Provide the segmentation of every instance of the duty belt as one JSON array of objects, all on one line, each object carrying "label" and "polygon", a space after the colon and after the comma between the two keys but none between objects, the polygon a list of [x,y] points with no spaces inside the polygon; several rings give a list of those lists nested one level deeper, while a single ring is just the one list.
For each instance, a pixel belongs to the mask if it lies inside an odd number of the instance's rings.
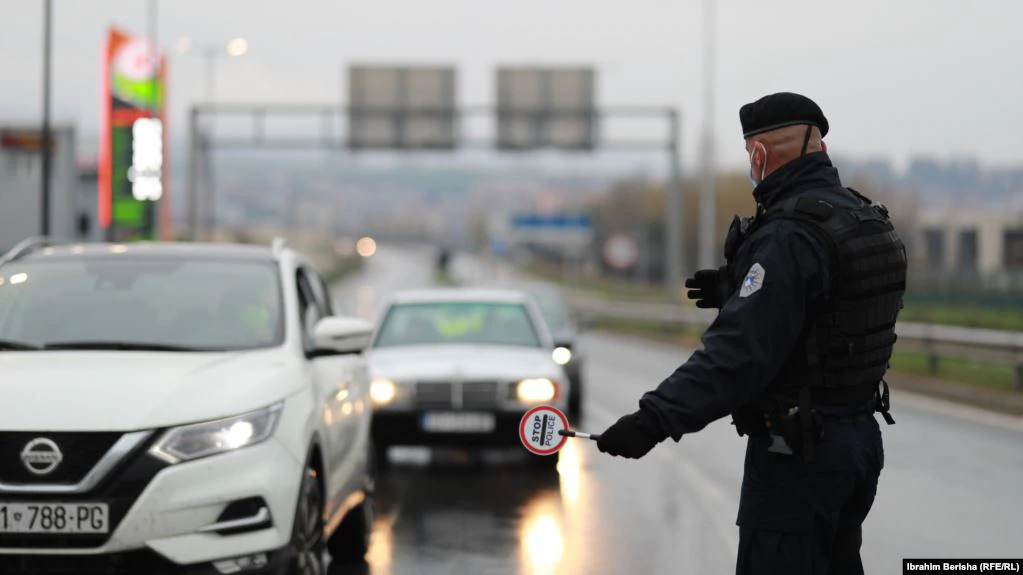
[{"label": "duty belt", "polygon": [[825,423],[836,422],[858,422],[873,418],[873,413],[881,413],[887,424],[893,424],[894,420],[888,411],[889,407],[889,391],[887,383],[883,379],[875,396],[870,402],[844,412],[829,412],[829,410],[810,409],[810,417],[804,417],[798,405],[768,409],[744,409],[734,414],[732,423],[740,436],[747,435],[754,437],[771,436],[773,441],[768,451],[790,455],[799,452],[805,452],[804,447],[812,448],[823,436]]}]

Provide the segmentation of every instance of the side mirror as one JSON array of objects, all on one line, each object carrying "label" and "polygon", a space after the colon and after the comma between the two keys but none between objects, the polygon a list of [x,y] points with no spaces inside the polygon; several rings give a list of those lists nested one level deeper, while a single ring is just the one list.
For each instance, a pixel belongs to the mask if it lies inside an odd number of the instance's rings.
[{"label": "side mirror", "polygon": [[562,347],[567,349],[572,350],[574,342],[570,339],[564,339],[555,337],[553,341],[554,348]]},{"label": "side mirror", "polygon": [[357,354],[362,352],[369,346],[373,331],[373,324],[357,318],[329,316],[319,320],[314,327],[314,340],[317,354]]}]

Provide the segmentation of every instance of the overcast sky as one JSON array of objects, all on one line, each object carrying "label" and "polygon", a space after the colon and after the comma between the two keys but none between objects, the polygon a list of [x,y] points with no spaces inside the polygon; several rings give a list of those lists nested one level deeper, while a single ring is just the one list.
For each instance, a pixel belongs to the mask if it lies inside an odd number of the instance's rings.
[{"label": "overcast sky", "polygon": [[[452,63],[458,66],[460,100],[464,103],[492,103],[492,70],[496,64],[589,64],[599,69],[599,101],[603,104],[672,104],[684,109],[684,152],[692,162],[703,117],[702,78],[703,14],[701,1],[617,0],[162,0],[159,4],[159,39],[169,48],[180,35],[202,42],[225,41],[240,34],[250,40],[250,52],[242,58],[220,62],[219,100],[337,102],[342,85],[339,72],[350,62]],[[1023,164],[1023,47],[1019,39],[1023,8],[1021,0],[724,0],[719,2],[715,131],[721,164],[739,167],[745,160],[737,114],[739,105],[773,91],[800,91],[819,102],[831,122],[830,147],[856,157],[890,156],[903,163],[910,155],[925,154],[948,158],[976,155],[986,164]],[[142,35],[146,31],[147,0],[54,0],[54,107],[55,118],[75,122],[85,138],[94,138],[99,116],[100,51],[107,28],[112,24]],[[42,0],[0,0],[0,122],[41,118]],[[171,121],[180,129],[187,104],[203,96],[203,67],[198,57],[173,55],[171,63]]]}]

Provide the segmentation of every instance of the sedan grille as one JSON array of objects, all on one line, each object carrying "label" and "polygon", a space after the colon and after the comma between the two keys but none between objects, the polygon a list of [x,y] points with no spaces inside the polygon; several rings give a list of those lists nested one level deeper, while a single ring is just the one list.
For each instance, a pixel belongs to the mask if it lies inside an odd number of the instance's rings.
[{"label": "sedan grille", "polygon": [[498,383],[491,381],[475,381],[473,382],[467,382],[462,385],[462,404],[464,408],[491,407],[495,406],[498,400]]},{"label": "sedan grille", "polygon": [[417,382],[416,387],[416,407],[420,409],[491,409],[497,407],[501,398],[501,384],[496,381],[470,381],[466,382]]},{"label": "sedan grille", "polygon": [[426,409],[444,409],[452,407],[453,403],[453,385],[448,382],[421,382],[416,385],[416,403],[419,408]]}]

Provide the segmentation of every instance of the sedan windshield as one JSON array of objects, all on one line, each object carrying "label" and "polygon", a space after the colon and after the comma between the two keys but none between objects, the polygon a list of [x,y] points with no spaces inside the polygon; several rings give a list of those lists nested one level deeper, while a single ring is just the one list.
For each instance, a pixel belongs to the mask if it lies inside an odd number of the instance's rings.
[{"label": "sedan windshield", "polygon": [[527,310],[523,305],[515,303],[471,302],[432,302],[399,304],[392,306],[386,315],[375,342],[375,347],[390,347],[415,345],[468,344],[540,347],[541,343]]},{"label": "sedan windshield", "polygon": [[156,257],[109,256],[16,262],[0,268],[0,341],[8,342],[3,349],[103,349],[184,351],[191,350],[234,350],[276,346],[283,341],[280,284],[277,268],[269,262],[226,260],[190,260],[177,257]]}]

